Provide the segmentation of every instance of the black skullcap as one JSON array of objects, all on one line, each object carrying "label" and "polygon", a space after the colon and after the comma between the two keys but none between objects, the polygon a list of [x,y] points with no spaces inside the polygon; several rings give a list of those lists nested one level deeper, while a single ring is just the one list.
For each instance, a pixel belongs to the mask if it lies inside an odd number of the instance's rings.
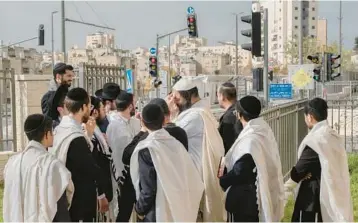
[{"label": "black skullcap", "polygon": [[164,114],[164,115],[168,115],[170,114],[168,105],[167,104],[165,100],[161,98],[156,98],[152,99],[149,103],[150,104],[155,104],[159,106],[162,110]]},{"label": "black skullcap", "polygon": [[143,109],[141,114],[142,120],[145,124],[162,124],[164,121],[164,114],[160,106],[155,104],[147,104]]},{"label": "black skullcap", "polygon": [[261,112],[261,105],[260,100],[253,96],[246,96],[242,98],[236,103],[236,105],[238,112],[239,112],[251,119],[258,118]]},{"label": "black skullcap", "polygon": [[27,117],[24,124],[24,131],[26,134],[34,132],[40,130],[44,125],[47,117],[45,115],[39,114],[32,114]]},{"label": "black skullcap", "polygon": [[230,82],[226,82],[222,84],[223,87],[230,88],[235,88],[235,85]]},{"label": "black skullcap", "polygon": [[67,94],[67,98],[74,101],[83,101],[87,100],[89,96],[86,90],[82,88],[74,88],[70,90]]}]

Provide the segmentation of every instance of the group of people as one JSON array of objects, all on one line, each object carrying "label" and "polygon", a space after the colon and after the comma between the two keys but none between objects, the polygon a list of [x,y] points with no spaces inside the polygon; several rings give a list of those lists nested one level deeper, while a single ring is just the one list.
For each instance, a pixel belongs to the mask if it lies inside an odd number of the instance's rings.
[{"label": "group of people", "polygon": [[353,221],[353,217],[346,152],[339,136],[327,123],[327,103],[318,97],[308,102],[304,110],[306,123],[310,131],[298,149],[298,162],[291,170],[289,180],[284,182],[278,145],[272,130],[266,121],[261,117],[261,103],[256,97],[246,96],[237,101],[236,87],[230,83],[225,83],[218,87],[217,95],[219,103],[225,112],[218,123],[211,112],[209,103],[200,97],[196,82],[181,78],[174,86],[166,99],[156,98],[151,100],[140,113],[136,112],[134,95],[123,90],[115,83],[107,83],[91,97],[82,87],[69,89],[74,75],[72,66],[62,63],[55,65],[49,91],[42,97],[41,104],[43,114],[35,114],[28,116],[24,124],[24,131],[29,141],[27,147],[9,159],[4,171],[5,182],[3,212],[4,221],[63,222],[127,222],[132,221],[157,222],[259,222],[277,222],[283,218],[285,202],[295,189],[298,193],[292,218],[293,222],[312,221]]}]

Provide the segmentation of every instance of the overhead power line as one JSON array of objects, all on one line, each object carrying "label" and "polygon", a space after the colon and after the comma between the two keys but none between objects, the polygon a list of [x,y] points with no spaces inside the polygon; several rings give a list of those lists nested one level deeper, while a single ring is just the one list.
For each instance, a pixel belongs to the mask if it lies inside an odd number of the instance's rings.
[{"label": "overhead power line", "polygon": [[101,18],[93,8],[86,0],[85,3],[89,6],[92,11],[96,16],[99,21],[100,22],[104,25],[108,27],[108,25],[104,22],[103,18],[102,20]]}]

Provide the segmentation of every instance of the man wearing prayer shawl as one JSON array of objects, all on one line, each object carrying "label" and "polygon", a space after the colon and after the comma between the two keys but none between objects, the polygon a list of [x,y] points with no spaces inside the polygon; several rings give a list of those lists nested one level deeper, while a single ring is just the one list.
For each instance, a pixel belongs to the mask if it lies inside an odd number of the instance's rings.
[{"label": "man wearing prayer shawl", "polygon": [[223,202],[218,202],[224,200],[224,193],[221,189],[217,175],[217,170],[221,157],[223,157],[225,153],[223,142],[218,131],[218,122],[208,108],[207,104],[200,99],[197,86],[194,81],[181,78],[173,88],[172,98],[168,101],[173,100],[179,109],[180,113],[177,118],[175,124],[185,130],[188,138],[188,143],[189,147],[188,151],[200,175],[205,187],[202,201],[199,212],[198,219],[200,221],[225,221],[226,217],[226,214]]},{"label": "man wearing prayer shawl", "polygon": [[162,109],[157,104],[149,104],[143,108],[142,115],[142,125],[146,128],[149,133],[146,139],[140,142],[135,149],[130,161],[130,173],[136,193],[137,201],[135,205],[135,210],[138,216],[139,220],[147,222],[194,222],[197,218],[197,211],[199,207],[203,191],[203,184],[197,171],[188,153],[182,144],[169,134],[167,130],[163,129],[164,117]]},{"label": "man wearing prayer shawl", "polygon": [[108,202],[104,192],[104,181],[100,168],[96,163],[92,156],[91,152],[93,148],[90,138],[92,137],[95,126],[95,121],[90,116],[90,98],[87,92],[81,88],[73,88],[68,93],[65,100],[65,106],[69,112],[69,116],[64,116],[54,132],[54,142],[50,152],[54,154],[59,160],[63,162],[71,173],[75,189],[70,211],[70,216],[72,221],[77,221],[92,222],[96,219],[97,209],[97,201],[99,206],[99,210],[103,213],[108,210]]},{"label": "man wearing prayer shawl", "polygon": [[310,131],[303,140],[298,150],[298,161],[292,169],[290,174],[291,178],[285,183],[285,188],[286,200],[296,186],[297,187],[297,193],[292,220],[294,222],[353,222],[353,210],[350,189],[350,180],[346,153],[343,140],[337,132],[330,127],[327,121],[328,109],[327,102],[320,98],[315,98],[308,102],[304,109],[305,117],[305,121]]},{"label": "man wearing prayer shawl", "polygon": [[[122,90],[115,100],[117,111],[113,113],[112,118],[108,127],[106,135],[107,135],[108,144],[112,151],[112,156],[115,169],[115,179],[117,183],[115,188],[118,192],[118,185],[122,184],[120,177],[122,176],[122,171],[124,171],[124,165],[122,161],[122,157],[124,149],[132,140],[136,134],[140,131],[140,128],[133,128],[133,121],[132,117],[134,116],[134,105],[133,94],[128,93]],[[119,201],[120,194],[120,190],[117,197]]]},{"label": "man wearing prayer shawl", "polygon": [[[119,217],[117,220],[121,222],[128,222],[132,216],[133,206],[135,202],[135,192],[131,178],[129,173],[126,172],[124,175],[124,181],[121,187],[121,192],[123,192],[123,196],[121,196],[119,204],[121,208],[119,213]],[[158,105],[162,110],[164,114],[164,119],[163,128],[172,136],[184,145],[185,149],[188,150],[188,141],[186,133],[183,129],[170,122],[170,113],[169,108],[165,100],[160,98],[154,98],[148,103]],[[131,142],[124,150],[122,160],[125,165],[130,166],[130,160],[134,150],[140,141],[144,140],[149,134],[143,126],[141,131],[135,136]]]},{"label": "man wearing prayer shawl", "polygon": [[[71,221],[68,210],[74,190],[70,172],[67,169],[60,161],[47,152],[47,148],[51,146],[53,142],[52,127],[52,120],[48,117],[41,114],[34,114],[27,117],[24,126],[24,130],[29,142],[27,146],[22,152],[15,155],[10,158],[5,167],[4,174],[5,187],[4,187],[3,210],[3,217],[5,222],[50,222],[54,221],[61,222],[67,222]],[[66,195],[66,188],[67,190],[67,198]]]},{"label": "man wearing prayer shawl", "polygon": [[277,143],[274,135],[270,127],[263,118],[259,117],[261,110],[261,104],[259,100],[253,96],[245,96],[236,103],[237,116],[243,125],[243,129],[239,136],[225,156],[225,161],[227,173],[220,177],[220,182],[222,187],[226,192],[226,197],[225,206],[228,213],[228,221],[233,222],[279,222],[283,216],[284,212],[284,188],[280,157]]},{"label": "man wearing prayer shawl", "polygon": [[112,172],[112,166],[113,162],[112,157],[112,152],[109,147],[106,140],[104,135],[101,131],[98,125],[100,123],[106,118],[104,107],[101,100],[98,98],[91,96],[91,111],[90,115],[96,120],[96,126],[94,130],[94,133],[91,139],[93,146],[92,154],[96,162],[101,169],[101,173],[103,177],[104,181],[104,192],[108,201],[110,203],[109,212],[105,214],[97,213],[100,217],[100,221],[108,221],[112,222],[115,221],[114,206],[112,201],[117,199],[114,195],[113,186],[114,180]]}]

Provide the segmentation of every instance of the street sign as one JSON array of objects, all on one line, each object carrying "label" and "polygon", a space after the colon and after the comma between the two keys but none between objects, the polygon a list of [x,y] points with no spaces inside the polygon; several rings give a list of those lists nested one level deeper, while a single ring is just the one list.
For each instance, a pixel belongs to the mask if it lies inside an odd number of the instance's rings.
[{"label": "street sign", "polygon": [[270,99],[292,99],[292,84],[270,84]]},{"label": "street sign", "polygon": [[133,74],[131,69],[127,69],[126,71],[127,87],[126,91],[129,93],[133,93]]},{"label": "street sign", "polygon": [[315,66],[314,64],[303,64],[301,65],[288,65],[288,69],[289,81],[291,83],[294,90],[310,90],[314,89],[313,70]]},{"label": "street sign", "polygon": [[190,6],[190,7],[187,8],[187,14],[189,14],[190,15],[195,13],[195,12],[194,8]]},{"label": "street sign", "polygon": [[162,83],[160,86],[160,98],[161,98],[165,99],[168,94],[168,72],[164,70],[161,70],[159,73],[160,81],[161,79]]},{"label": "street sign", "polygon": [[149,52],[150,52],[151,55],[155,55],[156,53],[156,48],[150,48]]}]

